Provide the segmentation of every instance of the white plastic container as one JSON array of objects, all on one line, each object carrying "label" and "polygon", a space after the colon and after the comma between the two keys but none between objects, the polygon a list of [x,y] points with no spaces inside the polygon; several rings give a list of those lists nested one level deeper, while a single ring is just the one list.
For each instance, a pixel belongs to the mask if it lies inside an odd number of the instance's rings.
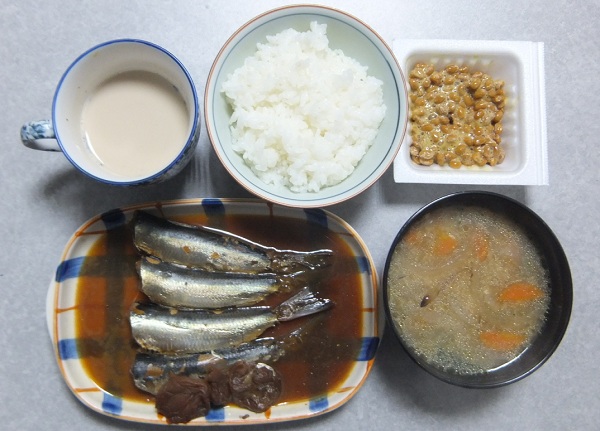
[{"label": "white plastic container", "polygon": [[479,184],[502,185],[547,185],[549,181],[547,151],[544,66],[544,47],[543,42],[506,41],[425,40],[396,39],[393,44],[393,50],[406,77],[418,62],[432,63],[438,71],[449,64],[467,65],[473,71],[480,71],[505,82],[506,102],[503,124],[502,143],[506,153],[505,161],[493,167],[464,166],[459,169],[439,165],[421,166],[411,161],[409,153],[411,140],[410,133],[410,124],[399,152],[394,161],[394,181],[400,183]]}]

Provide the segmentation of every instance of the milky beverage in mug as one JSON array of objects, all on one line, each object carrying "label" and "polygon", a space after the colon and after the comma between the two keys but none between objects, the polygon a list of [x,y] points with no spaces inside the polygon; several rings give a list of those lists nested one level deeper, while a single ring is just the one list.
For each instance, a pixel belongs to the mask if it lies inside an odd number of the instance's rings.
[{"label": "milky beverage in mug", "polygon": [[152,43],[133,39],[122,39],[101,44],[89,50],[77,58],[66,71],[59,83],[53,100],[52,121],[44,120],[25,124],[21,131],[21,139],[26,146],[36,149],[62,152],[73,165],[91,178],[110,184],[130,186],[160,182],[177,174],[190,161],[197,143],[200,129],[198,98],[192,79],[184,67],[172,54]]},{"label": "milky beverage in mug", "polygon": [[185,102],[177,90],[167,80],[156,74],[142,71],[132,71],[119,74],[101,84],[91,95],[85,103],[82,114],[81,124],[83,137],[92,157],[98,162],[117,175],[142,177],[151,175],[162,168],[166,160],[174,160],[181,148],[173,143],[186,142],[188,130],[188,116]]}]

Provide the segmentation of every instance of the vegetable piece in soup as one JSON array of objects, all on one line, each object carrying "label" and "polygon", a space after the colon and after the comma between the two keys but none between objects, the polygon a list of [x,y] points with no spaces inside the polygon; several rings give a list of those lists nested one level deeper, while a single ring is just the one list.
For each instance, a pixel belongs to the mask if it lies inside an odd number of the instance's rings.
[{"label": "vegetable piece in soup", "polygon": [[496,368],[514,359],[527,347],[541,330],[549,303],[548,275],[534,246],[518,226],[501,216],[480,208],[461,207],[439,209],[427,215],[407,231],[393,253],[388,273],[388,300],[394,323],[406,345],[431,364],[442,369],[452,369],[461,374],[477,374]]}]

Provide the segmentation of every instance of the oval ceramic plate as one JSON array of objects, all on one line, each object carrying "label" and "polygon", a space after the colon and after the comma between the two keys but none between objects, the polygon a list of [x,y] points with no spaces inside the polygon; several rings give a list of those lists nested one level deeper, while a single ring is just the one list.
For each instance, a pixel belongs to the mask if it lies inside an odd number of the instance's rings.
[{"label": "oval ceramic plate", "polygon": [[[48,293],[47,314],[49,328],[60,370],[68,386],[79,400],[94,411],[122,419],[141,422],[166,424],[166,420],[156,413],[153,398],[137,400],[116,396],[96,381],[85,366],[81,351],[81,341],[77,323],[77,291],[86,283],[81,280],[91,275],[85,270],[86,260],[99,239],[113,229],[123,229],[131,218],[135,210],[145,210],[171,218],[184,218],[198,215],[205,217],[209,226],[227,216],[241,217],[268,216],[270,220],[279,218],[292,219],[307,229],[299,234],[308,234],[312,226],[318,226],[322,232],[330,232],[342,240],[351,257],[356,260],[361,306],[354,309],[343,310],[345,314],[354,314],[359,321],[356,354],[351,361],[350,371],[336,388],[315,397],[276,405],[264,413],[255,413],[236,407],[227,407],[211,410],[207,416],[190,421],[190,425],[253,424],[302,419],[334,410],[350,399],[362,385],[370,371],[379,342],[377,279],[375,267],[366,246],[356,232],[345,222],[329,212],[318,209],[303,210],[275,205],[256,200],[232,200],[204,199],[149,204],[115,210],[96,216],[85,223],[75,232],[67,244]],[[113,261],[136,259],[135,254],[118,256]],[[94,310],[89,310],[78,317],[84,319],[94,315]],[[123,327],[128,330],[128,321],[124,318]],[[111,258],[110,248],[106,257]],[[102,278],[104,274],[94,274]]]}]

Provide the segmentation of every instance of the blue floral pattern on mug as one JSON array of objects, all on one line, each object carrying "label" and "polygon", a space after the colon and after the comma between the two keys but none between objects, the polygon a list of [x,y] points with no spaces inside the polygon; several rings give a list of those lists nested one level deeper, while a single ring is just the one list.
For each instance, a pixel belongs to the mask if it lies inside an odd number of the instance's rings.
[{"label": "blue floral pattern on mug", "polygon": [[56,143],[57,142],[40,142],[40,140],[46,140],[55,139],[55,134],[54,129],[50,120],[43,120],[39,121],[34,121],[24,124],[21,129],[21,140],[27,147],[47,151],[60,151],[60,149]]}]

